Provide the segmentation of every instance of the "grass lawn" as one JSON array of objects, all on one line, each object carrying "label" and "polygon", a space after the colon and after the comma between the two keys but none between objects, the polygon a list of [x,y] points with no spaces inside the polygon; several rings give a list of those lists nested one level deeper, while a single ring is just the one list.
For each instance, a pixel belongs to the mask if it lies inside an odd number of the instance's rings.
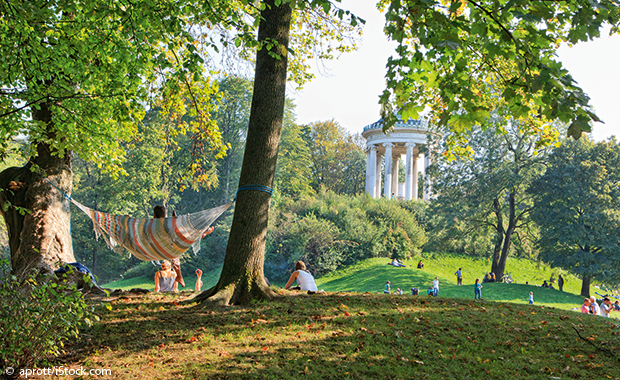
[{"label": "grass lawn", "polygon": [[67,355],[59,358],[55,365],[76,368],[112,370],[111,379],[462,379],[620,379],[619,363],[620,329],[615,325],[618,321],[542,306],[438,297],[381,295],[374,293],[329,293],[311,296],[301,293],[281,291],[285,295],[269,302],[257,302],[245,307],[202,307],[181,301],[193,297],[191,293],[131,295],[105,300],[111,307],[96,306],[102,321],[83,331],[79,340],[66,346]]},{"label": "grass lawn", "polygon": [[[391,281],[393,292],[398,288],[409,294],[412,287],[418,287],[421,295],[425,295],[435,276],[440,280],[440,297],[473,299],[475,278],[484,278],[485,272],[490,270],[490,263],[485,260],[475,260],[465,257],[453,257],[449,256],[432,259],[423,259],[425,266],[423,270],[419,270],[416,266],[420,258],[404,262],[408,267],[396,268],[387,264],[389,260],[382,258],[370,259],[353,266],[318,279],[317,285],[326,291],[349,291],[382,293],[386,282]],[[485,300],[528,304],[529,291],[533,291],[535,304],[555,307],[561,309],[570,309],[581,306],[583,297],[579,296],[582,281],[571,275],[562,274],[566,281],[564,292],[536,286],[549,279],[552,273],[556,273],[557,278],[558,271],[531,261],[522,259],[509,259],[506,272],[511,272],[516,284],[483,283],[482,295]],[[455,273],[458,268],[462,268],[463,276],[463,286],[457,286]],[[591,294],[599,290],[592,287]],[[525,285],[526,280],[531,285]]]}]

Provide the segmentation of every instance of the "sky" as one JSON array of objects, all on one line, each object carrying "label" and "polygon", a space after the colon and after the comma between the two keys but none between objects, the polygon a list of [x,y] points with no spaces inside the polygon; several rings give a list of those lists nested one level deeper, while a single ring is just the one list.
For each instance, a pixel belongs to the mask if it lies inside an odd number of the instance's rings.
[{"label": "sky", "polygon": [[[320,74],[300,91],[288,91],[288,95],[296,101],[297,123],[303,124],[334,119],[352,133],[362,133],[363,127],[380,119],[379,97],[385,87],[384,75],[388,57],[393,54],[395,45],[383,33],[384,17],[375,7],[376,1],[368,0],[343,0],[341,8],[349,10],[366,21],[359,50],[342,55],[338,60],[322,63],[327,69],[327,73]],[[595,140],[600,141],[612,135],[620,135],[620,36],[609,37],[607,33],[602,33],[602,38],[571,47],[563,46],[558,51],[559,58],[590,99],[596,113],[606,124],[594,123],[592,136]]]}]

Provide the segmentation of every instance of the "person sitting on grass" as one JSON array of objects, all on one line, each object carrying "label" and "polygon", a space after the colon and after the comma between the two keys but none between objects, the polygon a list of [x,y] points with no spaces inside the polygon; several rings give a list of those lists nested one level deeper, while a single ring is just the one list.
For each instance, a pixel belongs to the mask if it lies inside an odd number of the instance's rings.
[{"label": "person sitting on grass", "polygon": [[[295,265],[295,271],[291,275],[286,285],[285,284],[285,289],[295,290],[299,290],[308,291],[308,295],[309,294],[317,293],[318,289],[314,278],[309,271],[306,270],[305,262],[299,260]],[[291,287],[296,280],[298,285],[294,287]]]},{"label": "person sitting on grass", "polygon": [[170,261],[164,260],[161,264],[161,270],[156,272],[154,279],[155,283],[155,287],[154,292],[177,292],[178,275],[175,271],[171,270],[171,265]]},{"label": "person sitting on grass", "polygon": [[[176,258],[171,261],[171,268],[176,274],[176,282],[184,288],[185,284],[181,271],[180,264],[180,258]],[[154,218],[158,219],[167,217],[167,210],[165,206],[161,205],[156,205],[153,210]],[[215,230],[212,225],[203,233],[202,238],[204,238]],[[176,213],[173,209],[172,217],[175,218],[177,217]],[[178,286],[175,283],[175,292]]]},{"label": "person sitting on grass", "polygon": [[424,268],[424,264],[421,259],[417,265],[418,270],[419,269],[423,269]]},{"label": "person sitting on grass", "polygon": [[384,294],[391,294],[391,282],[388,280],[386,283],[384,290]]},{"label": "person sitting on grass", "polygon": [[590,312],[590,299],[585,297],[582,305],[580,309],[580,312],[585,314],[589,314]]}]

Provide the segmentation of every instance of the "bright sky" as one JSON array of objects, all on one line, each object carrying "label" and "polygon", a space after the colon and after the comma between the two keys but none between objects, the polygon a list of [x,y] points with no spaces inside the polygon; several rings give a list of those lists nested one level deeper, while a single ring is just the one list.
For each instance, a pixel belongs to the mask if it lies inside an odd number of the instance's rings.
[{"label": "bright sky", "polygon": [[[380,108],[377,101],[385,86],[384,78],[387,58],[393,54],[395,44],[388,41],[383,32],[384,18],[375,7],[376,0],[343,0],[342,9],[348,9],[365,20],[363,40],[358,51],[346,54],[336,61],[324,63],[329,71],[327,76],[319,75],[301,91],[296,93],[289,91],[288,95],[295,99],[298,123],[302,124],[333,119],[353,133],[362,133],[363,127],[380,119]],[[602,38],[570,48],[563,46],[559,52],[560,59],[575,79],[589,96],[597,114],[606,124],[595,123],[593,131],[594,139],[601,140],[613,135],[620,135],[620,36],[608,37],[606,33]]]}]

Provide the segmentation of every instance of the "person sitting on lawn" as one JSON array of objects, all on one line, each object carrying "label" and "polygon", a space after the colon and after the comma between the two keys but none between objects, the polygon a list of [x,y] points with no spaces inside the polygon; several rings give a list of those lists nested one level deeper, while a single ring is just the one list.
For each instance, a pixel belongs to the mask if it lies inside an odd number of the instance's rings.
[{"label": "person sitting on lawn", "polygon": [[155,292],[177,292],[178,276],[177,272],[171,270],[171,264],[169,260],[165,260],[161,262],[161,270],[156,272],[154,279],[155,283]]},{"label": "person sitting on lawn", "polygon": [[388,280],[386,283],[384,290],[384,294],[391,294],[391,282]]},{"label": "person sitting on lawn", "polygon": [[[299,260],[295,265],[295,271],[291,275],[286,285],[285,284],[285,289],[297,290],[301,290],[308,291],[309,294],[317,292],[318,290],[315,280],[311,273],[306,270],[305,262]],[[290,288],[295,281],[296,279],[298,286]]]},{"label": "person sitting on lawn", "polygon": [[421,259],[417,265],[418,270],[419,269],[423,269],[424,268],[424,264]]},{"label": "person sitting on lawn", "polygon": [[590,313],[590,299],[585,297],[582,305],[580,309],[581,313],[588,314]]},{"label": "person sitting on lawn", "polygon": [[544,288],[548,288],[549,286],[546,280],[544,280],[543,284],[541,286]]}]

